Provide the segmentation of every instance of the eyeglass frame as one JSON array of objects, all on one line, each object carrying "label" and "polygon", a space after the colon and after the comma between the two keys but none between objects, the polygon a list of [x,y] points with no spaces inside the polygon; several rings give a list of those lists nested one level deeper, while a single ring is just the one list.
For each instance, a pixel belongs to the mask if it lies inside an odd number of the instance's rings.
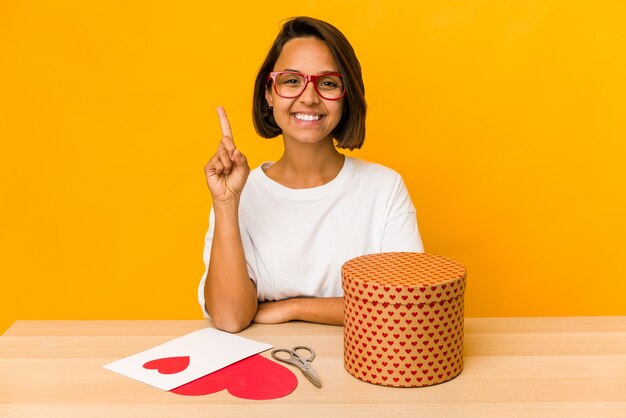
[{"label": "eyeglass frame", "polygon": [[[345,84],[343,87],[343,91],[340,97],[334,98],[327,98],[322,95],[319,90],[316,82],[318,78],[329,76],[339,76],[343,81],[343,77],[341,73],[327,73],[315,75],[311,75],[294,71],[279,71],[275,72],[270,72],[266,79],[266,86],[271,80],[274,87],[274,90],[279,97],[286,98],[296,98],[302,95],[310,82],[313,82],[314,89],[319,97],[325,100],[329,100],[333,101],[342,99],[345,95],[347,90]],[[283,95],[279,94],[276,86],[276,77],[281,74],[293,74],[302,76],[305,78],[306,82],[302,90],[298,95],[291,97],[281,96]]]}]

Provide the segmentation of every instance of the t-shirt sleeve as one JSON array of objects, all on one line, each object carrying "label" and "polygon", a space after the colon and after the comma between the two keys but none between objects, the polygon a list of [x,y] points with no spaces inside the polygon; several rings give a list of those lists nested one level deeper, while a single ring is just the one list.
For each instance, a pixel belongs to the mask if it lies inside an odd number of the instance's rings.
[{"label": "t-shirt sleeve", "polygon": [[[211,250],[214,232],[215,216],[213,208],[212,207],[209,217],[209,226],[205,237],[205,241],[203,253],[203,258],[205,269],[198,288],[198,300],[204,316],[206,318],[210,317],[206,309],[204,293],[204,289],[207,277],[208,269],[210,260]],[[256,283],[256,277],[252,269],[253,262],[250,258],[255,256],[252,250],[252,244],[248,235],[243,226],[240,223],[240,228],[243,246],[246,259],[249,277]]]},{"label": "t-shirt sleeve", "polygon": [[201,307],[203,314],[205,318],[209,318],[209,314],[206,310],[205,302],[204,289],[205,286],[210,258],[211,249],[214,231],[214,212],[212,208],[209,217],[209,226],[207,232],[205,236],[205,241],[203,253],[203,258],[205,269],[198,288],[198,301]]},{"label": "t-shirt sleeve", "polygon": [[416,211],[404,182],[399,174],[395,180],[390,198],[388,215],[384,227],[382,245],[382,252],[424,252],[423,246],[417,222]]}]

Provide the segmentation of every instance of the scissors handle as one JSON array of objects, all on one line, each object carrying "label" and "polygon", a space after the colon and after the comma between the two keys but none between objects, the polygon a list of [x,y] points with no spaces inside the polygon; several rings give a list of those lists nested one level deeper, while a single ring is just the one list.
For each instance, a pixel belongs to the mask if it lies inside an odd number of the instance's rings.
[{"label": "scissors handle", "polygon": [[[292,353],[298,358],[302,361],[310,363],[311,362],[315,359],[316,354],[315,354],[314,350],[307,346],[296,346],[291,349]],[[306,351],[307,353],[306,357],[302,354],[301,353],[302,351]]]},{"label": "scissors handle", "polygon": [[[290,363],[295,362],[296,358],[292,350],[286,349],[281,349],[275,349],[271,352],[271,356],[275,359],[281,361]],[[278,353],[285,353],[289,355],[289,357],[279,356]]]}]

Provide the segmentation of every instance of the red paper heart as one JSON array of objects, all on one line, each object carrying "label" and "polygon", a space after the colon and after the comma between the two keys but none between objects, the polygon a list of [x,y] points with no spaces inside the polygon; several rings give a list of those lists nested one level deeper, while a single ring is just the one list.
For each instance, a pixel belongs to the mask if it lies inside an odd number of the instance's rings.
[{"label": "red paper heart", "polygon": [[146,369],[155,370],[162,374],[175,374],[180,372],[184,370],[189,366],[190,360],[190,356],[183,356],[179,357],[173,357],[157,359],[147,362],[142,366]]},{"label": "red paper heart", "polygon": [[182,395],[195,396],[214,393],[226,389],[234,396],[245,399],[258,400],[274,399],[286,396],[296,389],[298,382],[297,377],[288,369],[260,355],[254,355],[210,374],[171,390],[170,392]]}]

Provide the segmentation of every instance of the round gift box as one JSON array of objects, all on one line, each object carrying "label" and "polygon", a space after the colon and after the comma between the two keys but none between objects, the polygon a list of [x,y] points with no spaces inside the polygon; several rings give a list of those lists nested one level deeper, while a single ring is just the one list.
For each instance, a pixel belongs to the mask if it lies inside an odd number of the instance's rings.
[{"label": "round gift box", "polygon": [[366,382],[395,387],[412,387],[433,385],[447,381],[457,376],[463,368],[463,304],[466,276],[466,268],[456,261],[445,257],[429,254],[403,252],[371,254],[351,259],[342,266],[342,285],[344,293],[344,366],[351,375]]}]

